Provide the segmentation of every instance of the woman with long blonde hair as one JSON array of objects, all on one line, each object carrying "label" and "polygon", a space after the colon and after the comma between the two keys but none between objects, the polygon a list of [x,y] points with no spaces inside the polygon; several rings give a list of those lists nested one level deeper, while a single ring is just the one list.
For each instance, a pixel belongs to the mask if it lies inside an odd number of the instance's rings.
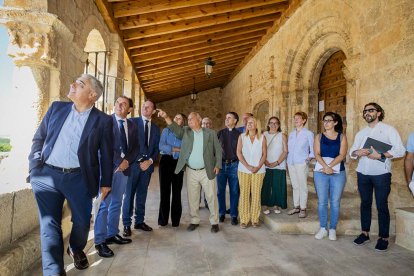
[{"label": "woman with long blonde hair", "polygon": [[259,227],[259,218],[261,210],[261,190],[265,172],[265,168],[264,163],[266,159],[267,149],[266,138],[261,132],[261,123],[253,117],[251,117],[247,120],[246,131],[239,136],[237,147],[237,154],[239,161],[238,170],[238,174],[240,190],[239,208],[240,222],[240,227],[245,229],[251,221],[253,227]]}]

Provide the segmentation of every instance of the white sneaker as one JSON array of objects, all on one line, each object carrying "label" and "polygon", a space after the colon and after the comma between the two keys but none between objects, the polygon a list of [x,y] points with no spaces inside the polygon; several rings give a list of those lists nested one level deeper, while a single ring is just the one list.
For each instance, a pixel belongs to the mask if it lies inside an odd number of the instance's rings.
[{"label": "white sneaker", "polygon": [[320,228],[320,229],[316,235],[315,234],[315,239],[320,240],[327,236],[328,234],[327,230],[324,228]]},{"label": "white sneaker", "polygon": [[270,210],[267,209],[262,212],[266,215],[270,214]]},{"label": "white sneaker", "polygon": [[333,241],[337,240],[336,234],[336,230],[334,229],[329,229],[329,240]]},{"label": "white sneaker", "polygon": [[280,214],[281,213],[281,209],[280,211],[279,207],[276,207],[276,209],[274,209],[274,213],[276,214]]}]

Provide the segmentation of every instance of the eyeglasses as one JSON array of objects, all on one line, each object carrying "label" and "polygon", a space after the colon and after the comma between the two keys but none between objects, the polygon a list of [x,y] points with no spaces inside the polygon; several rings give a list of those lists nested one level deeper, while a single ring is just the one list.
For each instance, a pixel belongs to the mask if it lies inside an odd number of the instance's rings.
[{"label": "eyeglasses", "polygon": [[329,123],[335,121],[331,119],[326,119],[321,121],[323,122],[321,123]]},{"label": "eyeglasses", "polygon": [[268,126],[269,125],[279,125],[279,123],[275,122],[269,122]]},{"label": "eyeglasses", "polygon": [[372,108],[370,109],[365,109],[363,110],[363,114],[366,114],[367,112],[372,113],[375,111],[377,111],[377,109]]}]

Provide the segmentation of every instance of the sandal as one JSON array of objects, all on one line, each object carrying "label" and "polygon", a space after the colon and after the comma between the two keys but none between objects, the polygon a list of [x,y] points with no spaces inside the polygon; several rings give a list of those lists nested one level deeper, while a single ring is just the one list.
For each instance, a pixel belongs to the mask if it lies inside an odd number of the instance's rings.
[{"label": "sandal", "polygon": [[247,228],[247,224],[243,223],[241,223],[240,226],[242,229],[246,229]]},{"label": "sandal", "polygon": [[294,215],[292,214],[300,213],[300,208],[298,207],[296,207],[294,208],[287,213],[289,215]]},{"label": "sandal", "polygon": [[281,213],[281,209],[280,211],[279,207],[276,207],[276,209],[274,209],[274,213],[276,214],[280,214]]},{"label": "sandal", "polygon": [[259,227],[261,225],[258,223],[252,223],[252,227],[255,228]]},{"label": "sandal", "polygon": [[270,214],[270,210],[268,209],[267,209],[262,212],[266,215]]},{"label": "sandal", "polygon": [[301,209],[298,216],[300,218],[306,218],[307,216],[306,209]]}]

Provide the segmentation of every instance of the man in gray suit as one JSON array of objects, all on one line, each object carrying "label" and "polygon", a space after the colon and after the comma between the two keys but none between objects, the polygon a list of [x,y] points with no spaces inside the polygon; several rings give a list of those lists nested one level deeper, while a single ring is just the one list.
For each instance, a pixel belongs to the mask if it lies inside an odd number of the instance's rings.
[{"label": "man in gray suit", "polygon": [[175,172],[176,174],[185,169],[189,206],[190,209],[191,223],[186,230],[193,231],[198,227],[200,222],[199,211],[200,188],[202,187],[205,192],[206,198],[209,206],[210,214],[211,232],[216,234],[219,230],[218,221],[218,206],[216,194],[216,176],[219,172],[221,168],[222,156],[222,150],[215,131],[214,130],[201,127],[202,118],[199,113],[191,112],[188,117],[188,126],[183,127],[179,126],[169,118],[166,112],[159,109],[158,116],[164,118],[168,126],[177,137],[182,140],[181,150],[177,165]]}]

